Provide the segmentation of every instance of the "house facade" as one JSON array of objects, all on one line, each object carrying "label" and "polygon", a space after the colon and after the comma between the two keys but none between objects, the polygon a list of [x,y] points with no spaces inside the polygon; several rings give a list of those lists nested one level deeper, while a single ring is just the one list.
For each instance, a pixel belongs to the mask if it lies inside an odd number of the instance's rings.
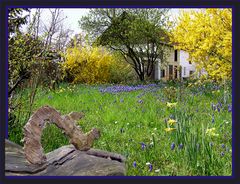
[{"label": "house facade", "polygon": [[163,63],[161,63],[160,59],[157,59],[157,61],[155,65],[154,70],[152,77],[155,80],[161,80],[165,81],[170,80],[179,79],[183,80],[188,78],[194,74],[195,76],[199,76],[204,73],[205,74],[207,73],[203,70],[195,75],[196,73],[196,64],[190,61],[188,52],[181,50],[176,50],[172,47],[170,50],[170,53],[168,57],[167,58],[167,62]]}]

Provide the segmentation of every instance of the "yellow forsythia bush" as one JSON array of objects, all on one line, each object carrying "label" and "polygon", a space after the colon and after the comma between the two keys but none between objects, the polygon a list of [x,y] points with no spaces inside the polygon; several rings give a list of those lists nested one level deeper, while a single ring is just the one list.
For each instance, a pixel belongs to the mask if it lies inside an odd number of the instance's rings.
[{"label": "yellow forsythia bush", "polygon": [[64,71],[68,74],[68,77],[72,78],[72,82],[76,83],[78,82],[91,84],[96,83],[105,83],[109,81],[110,77],[110,68],[115,62],[113,55],[107,50],[105,48],[93,46],[93,47],[88,46],[82,47],[78,47],[76,46],[72,48],[68,48],[65,55],[65,61],[63,64]]},{"label": "yellow forsythia bush", "polygon": [[190,60],[196,63],[198,68],[200,69],[204,68],[212,79],[219,80],[231,79],[232,75],[232,9],[226,8],[208,8],[206,9],[202,9],[198,11],[183,11],[178,18],[177,26],[173,29],[171,39],[172,42],[175,43],[177,49],[181,49],[189,52],[190,56]]}]

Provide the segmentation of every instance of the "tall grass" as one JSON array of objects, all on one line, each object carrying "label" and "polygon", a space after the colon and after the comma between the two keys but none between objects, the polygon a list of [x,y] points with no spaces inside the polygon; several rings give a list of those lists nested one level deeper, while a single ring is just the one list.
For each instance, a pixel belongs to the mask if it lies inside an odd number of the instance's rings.
[{"label": "tall grass", "polygon": [[[37,92],[34,110],[44,105],[49,105],[59,110],[62,114],[66,114],[72,111],[84,111],[85,117],[78,122],[85,133],[93,127],[100,128],[102,137],[94,143],[94,148],[120,153],[126,157],[127,175],[189,175],[232,175],[232,170],[231,135],[232,123],[231,112],[229,112],[228,105],[231,104],[231,91],[224,92],[223,86],[216,89],[212,84],[207,84],[204,88],[190,87],[185,87],[180,91],[180,86],[158,85],[137,91],[114,93],[101,93],[98,89],[106,86],[94,85],[90,86],[86,85],[72,85],[62,84],[60,88],[56,91],[51,91],[42,89]],[[55,126],[51,125],[45,129],[42,138],[42,143],[46,153],[64,145],[69,144],[67,138]],[[21,129],[27,120],[21,115],[17,125],[12,127],[9,131],[10,140],[21,144],[22,133]],[[170,118],[178,122],[171,127],[176,129],[170,132],[164,130],[169,126],[167,122]],[[209,135],[206,133],[209,128],[215,128],[215,132],[219,136]],[[177,102],[176,107],[167,107],[166,102]],[[217,109],[213,109],[212,104],[221,103],[221,108]],[[175,90],[174,94],[169,94],[170,88]],[[27,90],[21,92],[23,96],[27,96]],[[228,98],[223,97],[227,92]],[[221,101],[226,99],[225,104]],[[24,112],[24,104],[22,110]]]}]

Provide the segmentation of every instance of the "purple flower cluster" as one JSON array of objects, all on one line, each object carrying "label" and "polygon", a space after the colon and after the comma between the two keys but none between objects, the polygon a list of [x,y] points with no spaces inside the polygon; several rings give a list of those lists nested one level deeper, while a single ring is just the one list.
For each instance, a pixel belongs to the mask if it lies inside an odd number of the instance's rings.
[{"label": "purple flower cluster", "polygon": [[228,106],[228,112],[232,112],[232,105],[230,103]]},{"label": "purple flower cluster", "polygon": [[156,84],[150,84],[146,85],[141,85],[133,86],[121,85],[109,86],[105,88],[101,87],[103,88],[99,88],[99,91],[102,93],[112,93],[127,92],[139,90],[143,89],[147,89],[152,87],[156,87],[158,85]]},{"label": "purple flower cluster", "polygon": [[174,141],[171,145],[171,149],[172,151],[175,147],[175,145]]},{"label": "purple flower cluster", "polygon": [[[223,108],[224,110],[223,104],[220,102],[216,103],[218,104],[211,103],[211,107],[213,111],[216,111],[216,109],[219,113]],[[230,112],[232,111],[232,105],[230,104],[229,103],[227,108],[229,113]]]},{"label": "purple flower cluster", "polygon": [[146,144],[142,142],[141,145],[142,150],[144,150],[146,148]]}]

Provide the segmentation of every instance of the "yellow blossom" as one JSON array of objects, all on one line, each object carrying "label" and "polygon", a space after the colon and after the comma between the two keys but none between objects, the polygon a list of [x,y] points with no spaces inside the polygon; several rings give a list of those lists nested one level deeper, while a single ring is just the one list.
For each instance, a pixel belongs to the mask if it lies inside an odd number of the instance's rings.
[{"label": "yellow blossom", "polygon": [[173,119],[169,119],[167,123],[171,126],[175,124],[176,124],[177,121]]},{"label": "yellow blossom", "polygon": [[206,132],[207,135],[215,137],[219,136],[219,134],[216,134],[215,131],[217,129],[213,128],[209,128],[211,129],[207,129]]},{"label": "yellow blossom", "polygon": [[176,107],[177,103],[178,102],[172,103],[167,102],[167,107],[168,107],[172,108],[170,107]]}]

